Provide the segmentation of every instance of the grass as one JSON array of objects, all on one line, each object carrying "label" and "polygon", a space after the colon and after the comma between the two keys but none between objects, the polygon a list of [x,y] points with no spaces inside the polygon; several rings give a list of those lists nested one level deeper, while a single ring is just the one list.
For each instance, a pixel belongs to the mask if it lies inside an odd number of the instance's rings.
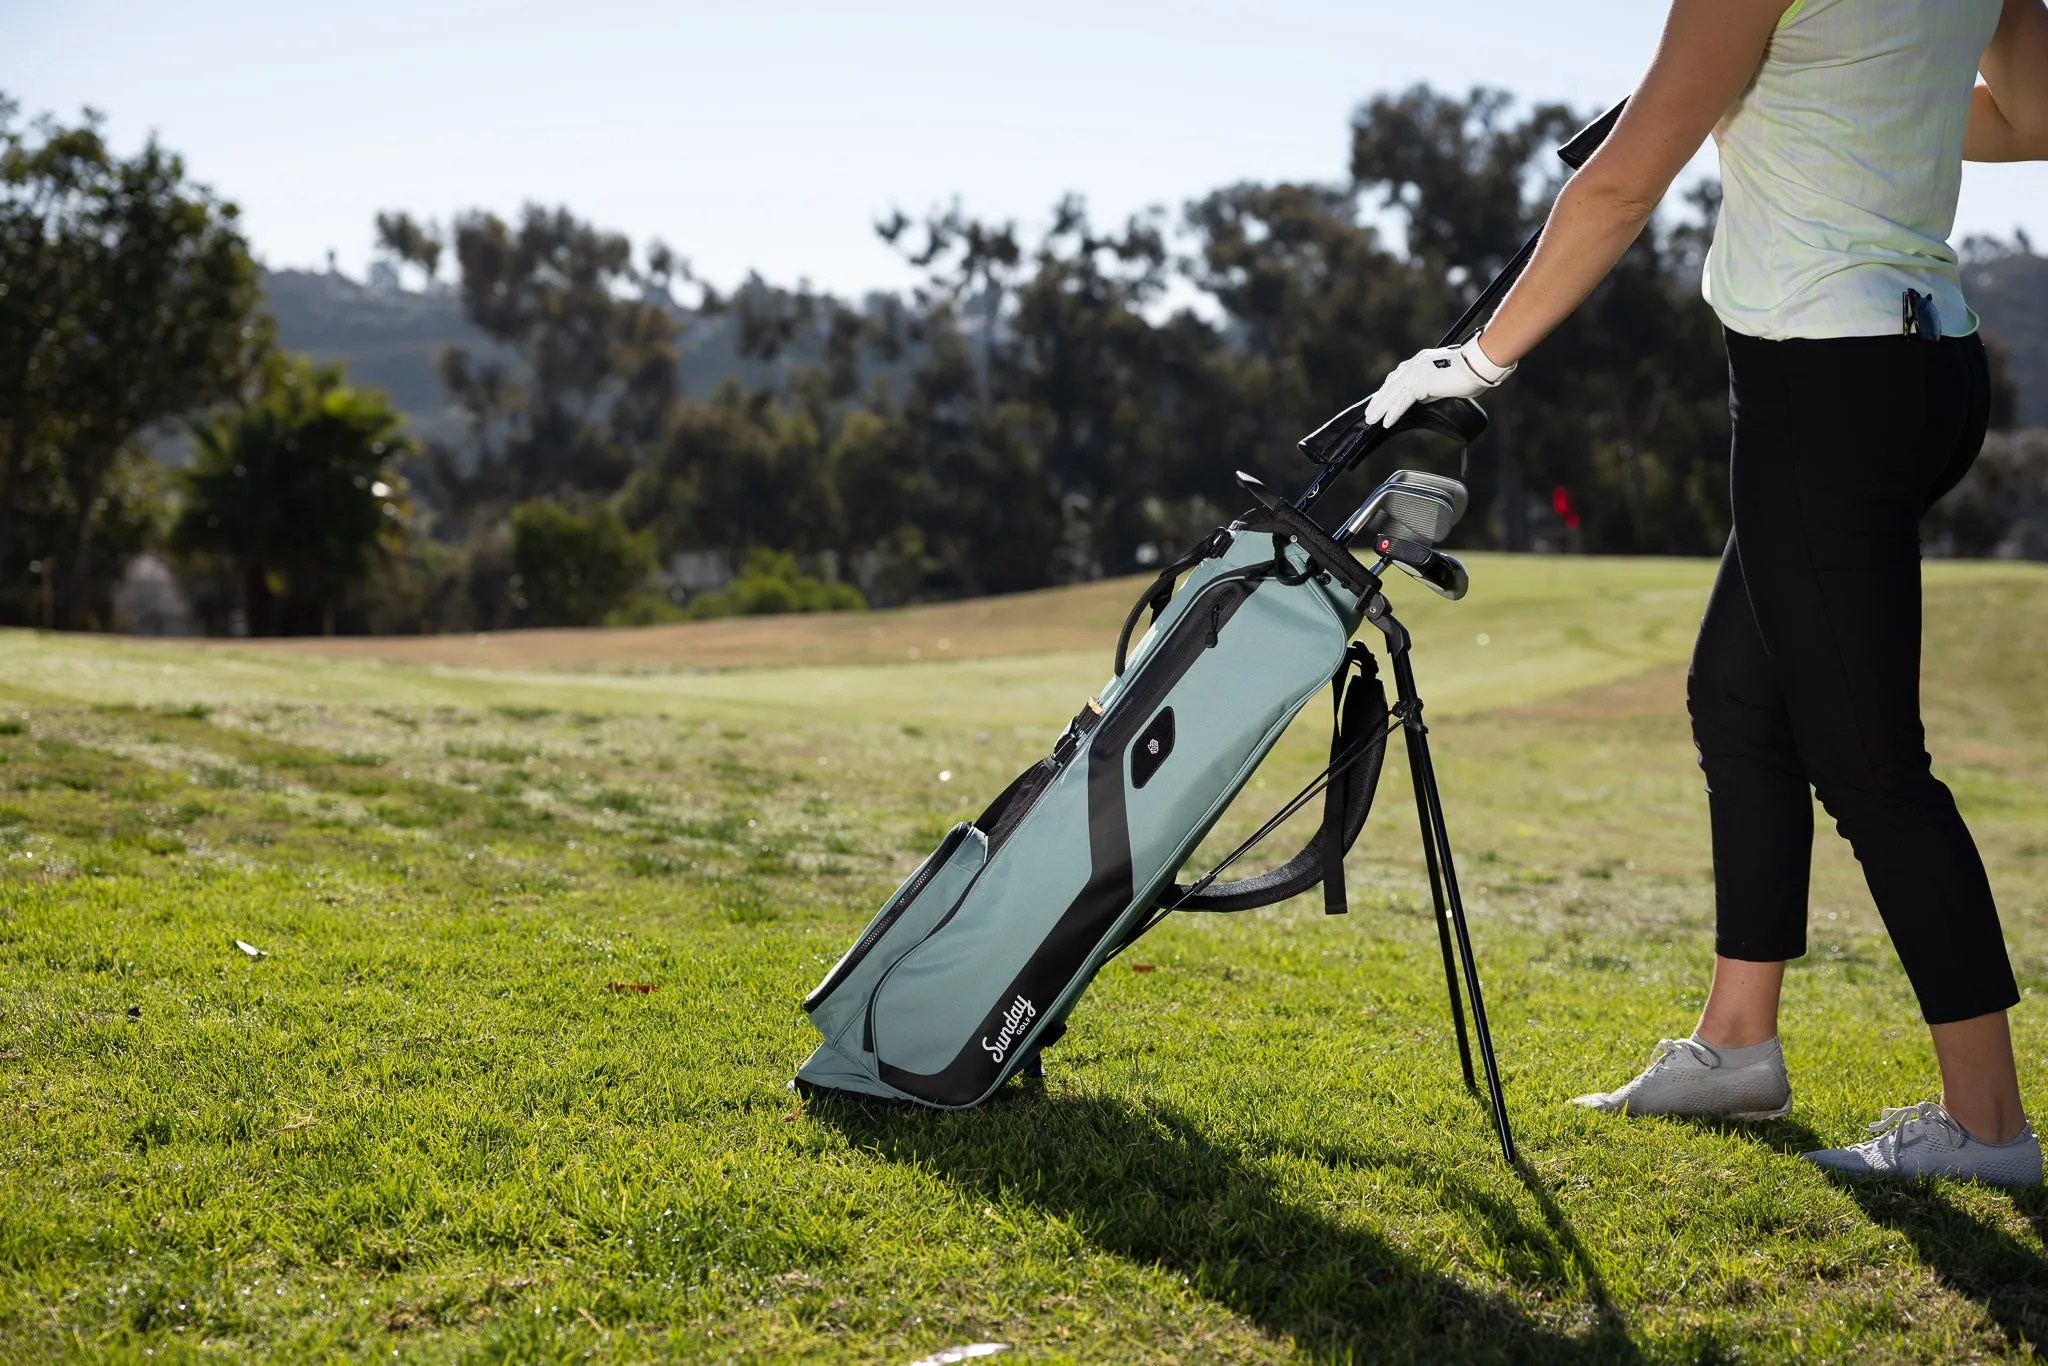
[{"label": "grass", "polygon": [[[1107,643],[1068,649],[1057,595],[950,629],[952,650],[879,664],[802,651],[804,622],[694,672],[685,634],[657,666],[558,672],[0,634],[0,1359],[910,1360],[949,1345],[997,1340],[1025,1361],[1713,1361],[2026,1359],[2048,1335],[2047,1198],[1942,1184],[1878,1190],[1831,1183],[1790,1154],[1856,1136],[1878,1107],[1931,1095],[1933,1062],[1902,977],[1847,854],[1830,838],[1816,863],[1813,953],[1791,973],[1786,1041],[1799,1103],[1790,1122],[1748,1128],[1587,1117],[1562,1101],[1623,1076],[1696,1008],[1711,910],[1703,803],[1682,720],[1682,663],[1708,565],[1476,559],[1474,598],[1456,606],[1404,592],[1525,1166],[1500,1165],[1480,1106],[1458,1085],[1413,821],[1396,763],[1353,865],[1354,914],[1332,922],[1314,904],[1170,922],[1103,977],[1048,1060],[1048,1080],[957,1116],[795,1099],[782,1085],[812,1041],[795,1003],[935,838],[1031,759],[1107,668]],[[1930,742],[1984,846],[2028,997],[2048,987],[2047,573],[1945,565],[1929,576]],[[1217,841],[1244,829],[1319,764],[1317,720],[1286,741]],[[2038,1109],[2047,1032],[2032,999],[2014,1016],[2029,1099]],[[927,628],[905,613],[871,619],[892,640]],[[1096,631],[1098,588],[1076,596],[1073,614]]]}]

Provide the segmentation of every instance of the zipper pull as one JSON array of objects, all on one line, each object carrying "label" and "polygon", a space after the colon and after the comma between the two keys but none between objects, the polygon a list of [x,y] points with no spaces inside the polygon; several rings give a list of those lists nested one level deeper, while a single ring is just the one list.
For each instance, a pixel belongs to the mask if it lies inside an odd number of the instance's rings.
[{"label": "zipper pull", "polygon": [[1220,619],[1220,603],[1212,603],[1209,615],[1209,626],[1205,644],[1205,648],[1215,648],[1219,643]]}]

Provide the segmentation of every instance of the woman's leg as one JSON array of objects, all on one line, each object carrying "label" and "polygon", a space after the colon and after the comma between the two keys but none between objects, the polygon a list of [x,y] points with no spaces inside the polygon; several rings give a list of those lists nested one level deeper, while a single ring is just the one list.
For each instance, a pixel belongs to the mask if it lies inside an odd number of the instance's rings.
[{"label": "woman's leg", "polygon": [[1800,762],[1858,859],[1942,1054],[1945,1081],[1960,1112],[1993,1124],[2017,1095],[2002,1019],[1986,1025],[2019,999],[1983,865],[1948,789],[1932,775],[1919,714],[1920,610],[1917,523],[1929,493],[1982,434],[1982,416],[1966,348],[1894,337],[1775,343],[1734,337],[1729,348],[1738,390],[1771,395],[1770,406],[1740,409],[1732,481],[1737,536],[1755,620],[1781,687]]},{"label": "woman's leg", "polygon": [[2005,1143],[2017,1137],[2025,1124],[2006,1012],[1999,1011],[1963,1021],[1930,1026],[1943,1081],[1942,1106],[1969,1133],[1989,1143]]},{"label": "woman's leg", "polygon": [[[1993,1143],[2005,1142],[2018,1135],[2025,1123],[2006,1012],[1998,1011],[1969,1019],[1930,1027],[1942,1075],[1944,1108],[1968,1131]],[[1930,505],[1953,489],[1973,464],[1981,444],[1983,419],[1971,412],[1946,467],[1940,471],[1929,494]],[[1987,360],[1976,337],[1961,347],[1971,389],[1979,394],[1988,414],[1989,381]]]},{"label": "woman's leg", "polygon": [[[1795,743],[1785,698],[1755,619],[1744,574],[1739,534],[1728,542],[1700,630],[1687,678],[1688,706],[1701,766],[1707,778],[1716,898],[1716,948],[1712,984],[1694,1036],[1718,1049],[1749,1047],[1775,1037],[1785,961],[1804,955],[1813,827],[1811,790]],[[1774,397],[1749,385],[1737,388],[1731,374],[1731,393],[1737,409],[1737,445],[1745,439],[1739,413],[1746,398],[1752,410]]]},{"label": "woman's leg", "polygon": [[1778,999],[1785,960],[1804,953],[1807,882],[1812,841],[1812,800],[1792,739],[1789,718],[1751,609],[1737,539],[1731,537],[1705,611],[1688,678],[1688,704],[1709,792],[1716,891],[1716,959],[1708,1001],[1692,1040],[1663,1040],[1644,1072],[1617,1090],[1576,1097],[1574,1104],[1608,1113],[1706,1115],[1771,1119],[1789,1113],[1791,1098],[1781,1053],[1775,1042]]},{"label": "woman's leg", "polygon": [[1752,962],[1716,955],[1710,991],[1694,1036],[1718,1049],[1744,1048],[1764,1042],[1777,1036],[1779,1002],[1784,976],[1785,962]]}]

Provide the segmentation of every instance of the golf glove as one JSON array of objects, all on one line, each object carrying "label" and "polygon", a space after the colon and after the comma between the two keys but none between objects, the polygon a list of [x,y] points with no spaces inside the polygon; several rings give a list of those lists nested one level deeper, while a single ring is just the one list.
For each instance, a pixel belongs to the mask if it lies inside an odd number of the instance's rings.
[{"label": "golf glove", "polygon": [[1486,357],[1475,337],[1458,348],[1430,348],[1419,352],[1392,371],[1368,401],[1365,417],[1368,424],[1380,423],[1392,428],[1414,405],[1451,397],[1470,398],[1497,385],[1514,372],[1515,366],[1499,367]]}]

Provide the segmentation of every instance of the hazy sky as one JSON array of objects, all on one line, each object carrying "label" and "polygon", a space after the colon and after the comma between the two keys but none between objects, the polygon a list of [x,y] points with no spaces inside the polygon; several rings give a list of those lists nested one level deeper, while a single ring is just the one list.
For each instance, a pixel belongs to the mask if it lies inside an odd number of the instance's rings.
[{"label": "hazy sky", "polygon": [[[1347,168],[1347,113],[1362,97],[1424,80],[1455,91],[1480,82],[1592,109],[1627,92],[1649,56],[1663,8],[1652,0],[1274,0],[1235,4],[1051,0],[999,6],[827,2],[664,4],[356,0],[349,4],[229,0],[0,0],[0,87],[33,111],[100,107],[124,147],[155,129],[200,178],[240,204],[257,250],[272,266],[317,265],[331,247],[352,273],[370,258],[372,214],[395,207],[438,218],[471,206],[510,212],[528,199],[558,204],[640,240],[661,235],[722,286],[755,269],[781,283],[804,277],[841,293],[901,283],[905,273],[868,225],[895,204],[914,212],[959,197],[971,213],[1038,224],[1062,191],[1081,191],[1104,220],[1241,179],[1337,179]],[[2048,242],[2048,166],[1968,168],[1957,234],[2026,228]]]}]

